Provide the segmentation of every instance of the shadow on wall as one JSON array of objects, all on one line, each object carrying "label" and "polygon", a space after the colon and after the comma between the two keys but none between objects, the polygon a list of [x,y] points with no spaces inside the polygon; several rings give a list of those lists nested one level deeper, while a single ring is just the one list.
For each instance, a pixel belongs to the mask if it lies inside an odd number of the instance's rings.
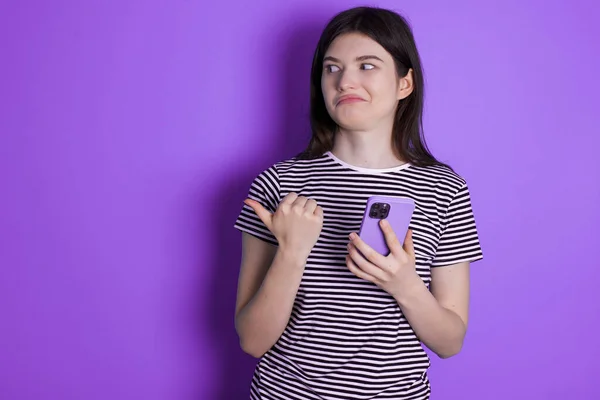
[{"label": "shadow on wall", "polygon": [[[310,127],[308,118],[309,102],[309,79],[313,53],[320,34],[328,17],[319,18],[313,17],[298,20],[303,22],[285,32],[279,45],[282,56],[271,56],[276,60],[281,60],[282,66],[272,70],[280,72],[279,85],[265,84],[266,89],[274,87],[277,92],[273,97],[278,104],[260,106],[279,111],[278,120],[271,135],[274,140],[264,146],[264,151],[255,154],[253,163],[236,175],[228,177],[214,199],[212,206],[213,215],[221,215],[211,230],[217,235],[216,240],[218,247],[213,252],[212,267],[217,271],[212,274],[214,280],[211,284],[208,304],[200,305],[209,308],[205,314],[210,320],[200,321],[203,331],[209,326],[211,341],[219,357],[222,370],[214,375],[223,377],[217,384],[217,395],[214,400],[248,399],[252,374],[257,360],[242,352],[234,326],[234,313],[241,252],[241,235],[233,226],[242,206],[250,185],[255,176],[274,162],[296,155],[305,148],[310,137]],[[288,101],[291,95],[295,101]]]}]

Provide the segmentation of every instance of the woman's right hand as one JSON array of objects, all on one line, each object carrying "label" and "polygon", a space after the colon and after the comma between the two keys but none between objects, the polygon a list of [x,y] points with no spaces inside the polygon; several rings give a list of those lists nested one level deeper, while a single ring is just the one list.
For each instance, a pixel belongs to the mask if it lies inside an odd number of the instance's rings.
[{"label": "woman's right hand", "polygon": [[323,225],[323,209],[317,205],[316,201],[296,194],[292,192],[287,195],[280,203],[275,213],[272,214],[256,201],[251,199],[247,199],[243,202],[251,207],[266,226],[277,239],[280,248],[283,251],[292,253],[307,258],[318,239]]}]

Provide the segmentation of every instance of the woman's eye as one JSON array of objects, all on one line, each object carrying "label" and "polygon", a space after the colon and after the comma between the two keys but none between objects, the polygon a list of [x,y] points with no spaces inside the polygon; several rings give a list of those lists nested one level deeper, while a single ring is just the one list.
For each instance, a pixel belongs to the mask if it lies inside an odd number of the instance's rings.
[{"label": "woman's eye", "polygon": [[370,64],[362,64],[362,68],[368,70],[374,69],[375,67],[374,65]]},{"label": "woman's eye", "polygon": [[340,69],[337,66],[333,65],[329,65],[325,67],[327,72],[332,73],[332,72],[336,72]]}]

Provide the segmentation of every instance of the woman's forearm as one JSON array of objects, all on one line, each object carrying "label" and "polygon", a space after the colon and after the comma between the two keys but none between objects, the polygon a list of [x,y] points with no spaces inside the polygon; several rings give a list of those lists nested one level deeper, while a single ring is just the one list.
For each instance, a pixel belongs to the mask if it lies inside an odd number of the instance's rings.
[{"label": "woman's forearm", "polygon": [[410,289],[395,297],[404,315],[420,340],[430,349],[442,358],[447,358],[456,354],[461,350],[466,331],[466,325],[458,314],[442,306],[427,288],[419,276],[415,274],[414,281],[407,285]]},{"label": "woman's forearm", "polygon": [[275,344],[288,324],[294,302],[302,277],[306,260],[304,256],[286,252],[278,249],[272,263],[258,291],[246,306],[242,308],[236,317],[235,322],[242,349],[247,353],[257,358],[261,357],[265,353]]}]

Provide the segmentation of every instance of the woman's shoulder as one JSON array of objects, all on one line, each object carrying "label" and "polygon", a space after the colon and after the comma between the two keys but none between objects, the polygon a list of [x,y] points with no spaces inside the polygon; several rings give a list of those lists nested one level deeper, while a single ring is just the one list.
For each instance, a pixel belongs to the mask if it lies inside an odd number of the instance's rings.
[{"label": "woman's shoulder", "polygon": [[419,166],[411,165],[410,170],[422,180],[438,188],[445,188],[449,190],[457,191],[467,185],[467,181],[463,176],[446,164],[437,164],[433,165]]},{"label": "woman's shoulder", "polygon": [[263,173],[275,173],[279,176],[283,174],[296,173],[300,173],[314,169],[324,165],[330,161],[326,155],[308,158],[301,154],[295,156],[281,159],[271,164]]}]

